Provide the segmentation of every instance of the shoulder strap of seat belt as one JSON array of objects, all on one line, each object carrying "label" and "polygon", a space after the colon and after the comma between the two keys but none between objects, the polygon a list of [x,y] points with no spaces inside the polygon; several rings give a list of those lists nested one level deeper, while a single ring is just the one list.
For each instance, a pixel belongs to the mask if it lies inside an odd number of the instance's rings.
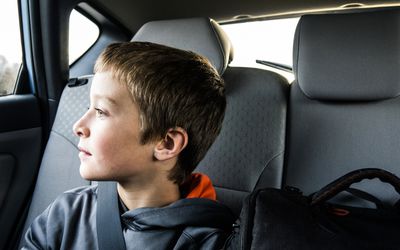
[{"label": "shoulder strap of seat belt", "polygon": [[117,191],[117,184],[114,182],[98,182],[97,204],[96,223],[99,250],[107,250],[111,249],[116,250],[126,250],[126,248],[121,224],[119,208],[119,201]]}]

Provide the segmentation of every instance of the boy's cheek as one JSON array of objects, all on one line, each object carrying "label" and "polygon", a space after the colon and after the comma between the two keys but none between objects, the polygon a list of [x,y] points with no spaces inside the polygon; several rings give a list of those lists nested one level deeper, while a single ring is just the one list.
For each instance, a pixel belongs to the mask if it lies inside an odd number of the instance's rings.
[{"label": "boy's cheek", "polygon": [[103,132],[99,134],[96,138],[92,138],[91,144],[92,150],[93,148],[93,153],[95,153],[97,157],[105,156],[105,155],[109,154],[109,152],[114,150],[115,146],[114,144],[116,140],[109,135],[114,132],[107,130],[103,130]]}]

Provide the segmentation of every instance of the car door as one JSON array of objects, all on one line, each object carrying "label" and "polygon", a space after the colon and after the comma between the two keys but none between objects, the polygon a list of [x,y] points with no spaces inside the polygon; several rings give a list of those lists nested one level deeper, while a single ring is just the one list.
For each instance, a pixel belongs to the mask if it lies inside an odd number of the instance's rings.
[{"label": "car door", "polygon": [[29,23],[33,24],[26,15],[27,6],[12,0],[4,0],[0,2],[1,21],[0,30],[3,42],[0,43],[0,236],[0,249],[5,249],[14,237],[12,233],[17,229],[19,220],[23,214],[30,197],[37,173],[43,148],[43,142],[46,137],[46,131],[49,127],[48,112],[48,105],[45,86],[39,84],[42,75],[37,64],[40,64],[40,56],[33,61],[35,45],[32,40],[31,32],[28,28]]}]

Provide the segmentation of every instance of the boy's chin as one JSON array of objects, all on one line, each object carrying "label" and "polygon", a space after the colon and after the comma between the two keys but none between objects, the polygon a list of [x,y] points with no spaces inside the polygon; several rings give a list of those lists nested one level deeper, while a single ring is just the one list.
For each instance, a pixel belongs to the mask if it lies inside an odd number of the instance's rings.
[{"label": "boy's chin", "polygon": [[91,170],[90,167],[86,166],[85,167],[82,163],[80,166],[80,174],[83,179],[90,181],[110,181],[113,179],[108,176],[101,175],[100,173],[95,173],[95,171]]}]

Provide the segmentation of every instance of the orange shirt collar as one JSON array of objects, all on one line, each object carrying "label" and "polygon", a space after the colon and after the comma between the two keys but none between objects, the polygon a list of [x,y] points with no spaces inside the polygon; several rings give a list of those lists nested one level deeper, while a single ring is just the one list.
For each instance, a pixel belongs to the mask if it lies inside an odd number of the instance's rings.
[{"label": "orange shirt collar", "polygon": [[216,200],[216,193],[214,188],[210,179],[207,175],[199,173],[193,173],[185,183],[180,187],[182,195],[185,198],[205,198],[213,200]]}]

